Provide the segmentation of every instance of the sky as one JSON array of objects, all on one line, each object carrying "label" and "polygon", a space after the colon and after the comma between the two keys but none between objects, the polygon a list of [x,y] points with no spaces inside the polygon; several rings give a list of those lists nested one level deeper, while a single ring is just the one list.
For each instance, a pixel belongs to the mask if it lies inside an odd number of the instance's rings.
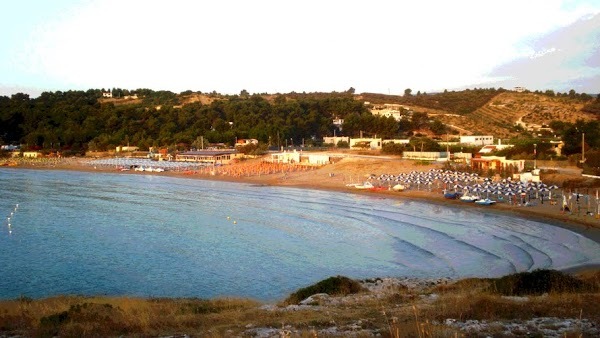
[{"label": "sky", "polygon": [[254,93],[321,92],[344,91],[352,87],[357,91],[400,95],[409,87],[413,93],[488,87],[511,89],[517,85],[532,90],[574,91],[595,94],[600,93],[600,1],[518,0],[493,1],[483,0],[356,1],[352,0],[169,0],[22,0],[0,2],[0,96],[23,92],[35,97],[42,92],[110,88],[167,90],[177,93],[188,90],[236,95],[243,90]]}]

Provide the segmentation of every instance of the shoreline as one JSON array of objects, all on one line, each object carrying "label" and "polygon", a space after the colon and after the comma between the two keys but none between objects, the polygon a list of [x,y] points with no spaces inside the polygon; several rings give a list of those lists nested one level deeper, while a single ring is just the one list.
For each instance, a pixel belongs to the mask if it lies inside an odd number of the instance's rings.
[{"label": "shoreline", "polygon": [[[514,216],[529,220],[537,221],[569,230],[600,244],[600,219],[590,216],[561,213],[559,205],[552,205],[548,203],[531,207],[516,206],[505,203],[497,203],[492,206],[482,206],[455,200],[445,199],[442,193],[437,188],[429,190],[407,190],[400,192],[390,190],[368,191],[355,189],[345,186],[355,179],[352,175],[356,171],[348,171],[347,166],[340,167],[332,164],[308,171],[289,172],[252,176],[239,176],[235,177],[223,175],[191,174],[183,172],[169,171],[158,173],[153,173],[129,171],[119,171],[112,168],[102,167],[98,168],[86,163],[87,159],[77,159],[58,162],[51,165],[23,165],[7,167],[0,167],[15,170],[25,169],[42,170],[59,170],[85,172],[102,174],[107,173],[118,174],[151,175],[190,179],[273,186],[329,191],[398,200],[412,200],[430,204],[458,208],[476,208],[471,210],[475,210]],[[561,272],[576,273],[589,270],[600,270],[600,264],[589,264],[580,266],[561,268]],[[417,166],[403,163],[403,171],[409,170],[425,171],[440,165],[429,165]],[[358,163],[359,170],[369,173],[382,174],[391,172],[376,172],[377,168],[366,166],[362,163]],[[392,159],[373,160],[379,162],[384,161],[397,165]]]}]

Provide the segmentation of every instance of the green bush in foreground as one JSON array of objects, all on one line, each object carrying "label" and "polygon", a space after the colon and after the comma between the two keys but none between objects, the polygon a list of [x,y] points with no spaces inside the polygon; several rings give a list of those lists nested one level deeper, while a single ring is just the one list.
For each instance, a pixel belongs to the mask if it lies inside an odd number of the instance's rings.
[{"label": "green bush in foreground", "polygon": [[573,293],[595,291],[596,287],[594,285],[587,283],[572,276],[556,270],[543,270],[539,269],[531,272],[526,272],[513,274],[492,280],[491,291],[502,295],[511,296],[538,295],[546,293]]},{"label": "green bush in foreground", "polygon": [[331,295],[345,295],[357,293],[363,290],[360,283],[356,281],[343,276],[337,276],[328,278],[308,287],[300,289],[288,297],[284,302],[288,304],[296,304],[312,295],[320,293],[325,293]]}]

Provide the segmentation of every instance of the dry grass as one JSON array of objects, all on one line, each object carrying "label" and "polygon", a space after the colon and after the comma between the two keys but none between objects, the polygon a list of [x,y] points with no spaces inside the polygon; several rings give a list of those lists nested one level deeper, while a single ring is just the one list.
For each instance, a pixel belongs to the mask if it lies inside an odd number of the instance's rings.
[{"label": "dry grass", "polygon": [[523,123],[536,126],[546,125],[555,120],[574,123],[578,118],[587,121],[596,119],[593,115],[582,111],[583,103],[579,102],[574,102],[567,98],[559,97],[552,98],[547,96],[528,93],[503,92],[492,98],[489,102],[472,113],[462,116],[455,116],[451,114],[440,114],[435,116],[445,124],[459,126],[467,131],[467,134],[481,133],[494,135],[498,138],[508,138],[517,136],[520,132],[512,127],[520,118]]},{"label": "dry grass", "polygon": [[[253,300],[224,298],[211,300],[193,299],[155,299],[66,296],[35,300],[25,298],[0,302],[0,336],[20,335],[24,337],[118,337],[185,335],[207,337],[222,337],[251,335],[247,330],[254,328],[272,328],[281,334],[293,329],[293,336],[306,337],[325,337],[332,336],[321,330],[334,327],[347,332],[355,332],[358,337],[376,333],[384,337],[456,337],[460,334],[454,329],[439,324],[450,318],[461,320],[489,320],[528,319],[538,317],[584,318],[600,324],[600,292],[574,293],[550,293],[539,296],[529,296],[519,299],[509,298],[493,292],[493,279],[465,279],[452,284],[433,286],[423,290],[400,287],[390,288],[384,296],[371,297],[368,292],[363,291],[332,302],[294,310],[277,310],[261,308],[261,304]],[[578,277],[588,283],[600,283],[600,271],[585,273]]]}]

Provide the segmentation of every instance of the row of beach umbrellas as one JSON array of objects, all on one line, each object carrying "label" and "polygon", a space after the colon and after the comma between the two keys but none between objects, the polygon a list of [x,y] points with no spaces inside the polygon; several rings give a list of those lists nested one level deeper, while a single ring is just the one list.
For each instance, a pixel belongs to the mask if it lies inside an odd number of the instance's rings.
[{"label": "row of beach umbrellas", "polygon": [[379,176],[371,175],[370,178],[378,180],[383,184],[393,184],[416,185],[419,189],[421,185],[431,186],[435,183],[444,185],[445,190],[450,190],[481,194],[485,193],[489,198],[489,194],[512,196],[515,195],[536,193],[536,195],[548,193],[550,199],[552,190],[559,188],[555,185],[548,185],[542,182],[524,182],[512,180],[508,178],[494,183],[491,178],[486,177],[482,178],[476,173],[469,173],[457,171],[434,169],[427,171],[412,171],[408,173],[401,173],[397,175],[389,174],[383,174]]}]

